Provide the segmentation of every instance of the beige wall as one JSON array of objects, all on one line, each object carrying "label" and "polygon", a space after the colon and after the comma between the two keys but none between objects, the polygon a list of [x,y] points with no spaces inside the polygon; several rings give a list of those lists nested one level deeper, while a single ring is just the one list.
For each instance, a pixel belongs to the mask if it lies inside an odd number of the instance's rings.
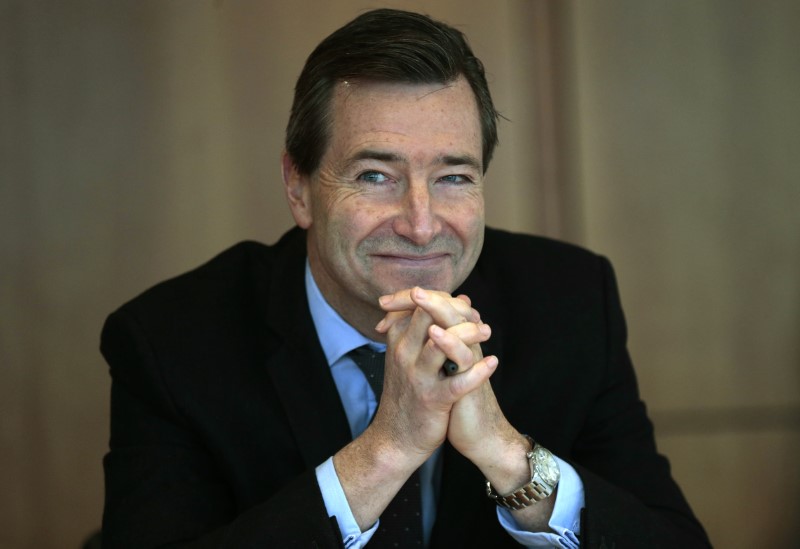
[{"label": "beige wall", "polygon": [[[488,222],[506,228],[560,235],[609,255],[617,268],[643,391],[658,426],[660,447],[671,455],[676,474],[719,547],[790,546],[791,523],[800,510],[800,242],[798,139],[800,51],[796,2],[694,1],[551,2],[544,0],[471,1],[384,2],[425,11],[463,27],[486,64],[498,107],[508,116],[487,188]],[[97,348],[99,330],[108,311],[157,281],[195,265],[242,237],[272,242],[290,223],[280,192],[278,157],[294,79],[315,42],[373,2],[121,1],[0,1],[0,487],[0,548],[76,547],[84,535],[99,524],[102,495],[101,459],[107,440],[107,373]]]},{"label": "beige wall", "polygon": [[567,17],[573,50],[574,123],[570,135],[581,194],[584,243],[610,256],[618,272],[631,335],[631,351],[639,369],[640,385],[656,422],[660,448],[671,456],[675,473],[719,547],[797,547],[796,534],[790,527],[800,512],[800,280],[800,5],[796,2],[724,1],[577,2]]}]

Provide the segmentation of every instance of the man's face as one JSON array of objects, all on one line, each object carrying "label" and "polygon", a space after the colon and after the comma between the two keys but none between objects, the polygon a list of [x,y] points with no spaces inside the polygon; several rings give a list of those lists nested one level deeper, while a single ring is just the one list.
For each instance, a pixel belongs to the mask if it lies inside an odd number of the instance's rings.
[{"label": "man's face", "polygon": [[297,175],[284,158],[284,170],[290,204],[297,223],[308,230],[308,252],[312,273],[327,301],[347,320],[355,325],[357,316],[375,317],[379,296],[415,286],[451,292],[463,282],[476,263],[483,242],[484,224],[483,179],[481,131],[476,101],[467,81],[460,79],[451,84],[339,83],[332,99],[330,140],[317,172],[308,177]]}]

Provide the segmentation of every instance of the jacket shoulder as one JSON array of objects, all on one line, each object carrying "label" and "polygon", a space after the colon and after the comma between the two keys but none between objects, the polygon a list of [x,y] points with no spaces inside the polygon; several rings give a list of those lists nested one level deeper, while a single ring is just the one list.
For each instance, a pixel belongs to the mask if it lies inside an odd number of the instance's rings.
[{"label": "jacket shoulder", "polygon": [[156,302],[163,303],[187,295],[198,297],[199,290],[228,292],[235,290],[237,284],[233,283],[247,273],[250,267],[257,264],[269,269],[274,253],[271,247],[254,241],[242,241],[219,253],[204,263],[188,271],[165,280],[146,290],[122,306],[122,308],[140,306]]},{"label": "jacket shoulder", "polygon": [[515,287],[533,285],[551,285],[555,287],[574,288],[592,286],[592,282],[604,278],[610,269],[608,262],[605,258],[580,246],[548,238],[487,228],[485,236],[484,246],[476,270],[480,274],[496,281],[502,286]]},{"label": "jacket shoulder", "polygon": [[219,306],[250,299],[255,293],[266,291],[264,285],[289,257],[304,257],[304,239],[299,231],[290,231],[275,244],[269,245],[253,241],[242,241],[221,252],[203,264],[189,271],[161,282],[143,292],[120,307],[119,311],[134,312],[137,316],[149,312],[184,311],[188,313],[202,314],[204,310],[218,310]]},{"label": "jacket shoulder", "polygon": [[540,260],[544,259],[562,261],[569,263],[592,262],[597,261],[598,255],[591,251],[578,245],[545,237],[496,229],[486,227],[483,255],[488,255],[492,259],[516,257],[518,259],[535,259]]}]

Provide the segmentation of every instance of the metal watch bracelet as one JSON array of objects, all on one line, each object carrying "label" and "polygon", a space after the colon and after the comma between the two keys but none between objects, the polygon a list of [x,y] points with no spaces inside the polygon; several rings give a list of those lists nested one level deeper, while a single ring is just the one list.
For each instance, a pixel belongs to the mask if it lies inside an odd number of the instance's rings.
[{"label": "metal watch bracelet", "polygon": [[[528,483],[506,495],[499,495],[493,490],[490,481],[486,480],[486,488],[487,496],[500,506],[512,510],[519,510],[527,507],[550,496],[554,491],[560,476],[560,472],[555,461],[550,452],[534,441],[531,437],[524,435],[531,445],[531,449],[526,454],[531,472],[531,479]],[[545,466],[547,471],[540,470],[541,466],[539,462],[548,460],[553,461]]]}]

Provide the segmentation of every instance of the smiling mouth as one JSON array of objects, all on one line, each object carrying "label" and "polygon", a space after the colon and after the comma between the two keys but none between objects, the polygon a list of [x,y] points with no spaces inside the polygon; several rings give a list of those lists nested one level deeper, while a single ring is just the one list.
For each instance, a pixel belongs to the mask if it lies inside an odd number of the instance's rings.
[{"label": "smiling mouth", "polygon": [[445,253],[437,253],[433,254],[419,255],[397,254],[373,254],[374,259],[390,261],[409,265],[422,266],[439,262],[449,257],[449,254]]}]

